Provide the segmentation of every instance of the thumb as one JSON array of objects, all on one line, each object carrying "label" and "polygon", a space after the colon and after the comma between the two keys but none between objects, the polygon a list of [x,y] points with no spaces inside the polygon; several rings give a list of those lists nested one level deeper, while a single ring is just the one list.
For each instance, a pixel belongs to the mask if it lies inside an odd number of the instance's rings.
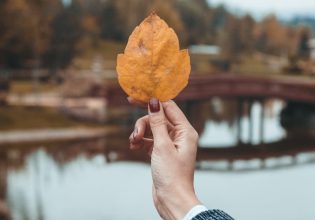
[{"label": "thumb", "polygon": [[149,112],[149,120],[155,144],[158,142],[165,140],[170,140],[170,139],[167,128],[167,121],[165,117],[163,107],[158,99],[154,98],[151,98],[149,102],[148,108]]}]

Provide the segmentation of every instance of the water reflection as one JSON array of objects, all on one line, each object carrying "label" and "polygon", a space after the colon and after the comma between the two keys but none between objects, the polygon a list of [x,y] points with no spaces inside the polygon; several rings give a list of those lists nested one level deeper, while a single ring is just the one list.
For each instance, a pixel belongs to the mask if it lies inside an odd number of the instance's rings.
[{"label": "water reflection", "polygon": [[[72,180],[71,186],[75,188],[75,183],[78,179],[78,175],[83,172],[91,171],[95,172],[105,164],[105,160],[103,156],[98,156],[90,160],[82,156],[80,156],[67,164],[60,164],[51,156],[47,154],[44,150],[39,150],[27,158],[24,168],[21,170],[13,170],[9,172],[7,180],[8,185],[7,192],[8,203],[10,207],[12,218],[16,220],[33,219],[31,220],[50,219],[48,208],[55,203],[57,204],[58,200],[62,200],[62,203],[68,203],[75,204],[77,200],[69,200],[69,197],[60,196],[57,201],[53,199],[54,195],[59,190],[64,191],[60,194],[66,194],[67,190],[65,186]],[[70,219],[65,216],[61,219]],[[86,178],[78,180],[81,182]],[[71,173],[71,177],[69,179],[69,173]]]},{"label": "water reflection", "polygon": [[[136,173],[129,173],[128,169],[136,166],[140,168],[146,165],[136,164],[123,165],[119,170],[119,165],[113,170],[111,165],[106,163],[106,158],[100,154],[89,157],[81,155],[66,163],[62,164],[55,159],[44,150],[38,150],[27,158],[24,168],[19,170],[11,170],[8,174],[7,200],[11,211],[12,219],[17,220],[39,220],[44,219],[59,220],[72,219],[81,220],[92,219],[94,220],[113,219],[108,216],[115,217],[115,208],[119,216],[118,210],[119,206],[126,208],[127,205],[135,209],[139,202],[131,200],[131,186],[134,190],[143,191],[143,187],[147,185],[146,195],[150,197],[151,184],[149,169],[145,172],[141,172],[143,182],[143,186],[134,185],[139,177]],[[148,204],[145,209],[154,214],[153,204]],[[129,183],[122,181],[128,172]],[[117,204],[118,199],[121,198],[121,203]],[[126,203],[125,198],[130,198]],[[117,217],[115,219],[122,219]]]},{"label": "water reflection", "polygon": [[[58,161],[55,156],[43,149],[39,149],[26,157],[23,168],[17,169],[9,169],[7,177],[7,200],[10,210],[12,219],[17,220],[64,220],[69,219],[84,220],[89,219],[98,220],[109,219],[113,220],[126,219],[139,219],[139,212],[148,219],[159,219],[154,209],[151,199],[151,183],[150,170],[146,164],[125,162],[121,163],[109,163],[103,154],[97,153],[92,155],[84,154],[79,155],[66,162]],[[250,161],[236,161],[235,166],[236,170],[248,168],[249,163],[253,166],[259,167],[260,160],[252,160]],[[281,160],[270,158],[267,165],[271,167],[280,163],[285,165],[291,158],[281,158]],[[229,179],[235,181],[235,175],[231,174],[230,176],[224,176],[223,179]],[[199,189],[206,193],[209,185]],[[288,179],[293,177],[288,174],[283,174]],[[262,186],[255,185],[256,190]],[[315,153],[311,156],[315,161]],[[258,172],[253,174],[253,176],[257,176]],[[306,176],[311,176],[309,171]],[[209,172],[208,174],[213,175],[213,172]],[[218,183],[214,185],[218,188]],[[120,212],[122,208],[125,212]],[[236,191],[244,189],[239,188]],[[209,177],[207,182],[210,183]]]},{"label": "water reflection", "polygon": [[[284,106],[283,102],[279,100],[274,100],[269,103],[265,110],[260,103],[254,103],[251,109],[249,114],[245,115],[241,118],[241,140],[243,143],[258,144],[261,142],[266,143],[270,143],[278,141],[286,137],[286,132],[280,124],[280,114]],[[204,147],[229,147],[238,145],[237,129],[238,129],[236,120],[235,118],[232,125],[226,121],[222,121],[218,122],[213,120],[207,120],[205,126],[204,132],[200,136],[199,146]],[[260,138],[260,129],[259,131],[261,120],[261,111],[269,112],[264,119],[264,124],[263,128],[265,132],[262,141]],[[253,126],[252,136],[250,136],[250,120],[252,120]],[[220,108],[221,103],[217,103],[216,108]]]}]

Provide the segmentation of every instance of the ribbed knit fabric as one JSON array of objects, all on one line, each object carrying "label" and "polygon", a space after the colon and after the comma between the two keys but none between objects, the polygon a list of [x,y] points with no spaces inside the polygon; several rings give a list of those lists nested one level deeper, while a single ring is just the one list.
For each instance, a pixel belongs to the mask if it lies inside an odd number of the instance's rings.
[{"label": "ribbed knit fabric", "polygon": [[207,210],[209,211],[205,211],[199,214],[191,220],[234,220],[233,218],[224,212],[220,210]]}]

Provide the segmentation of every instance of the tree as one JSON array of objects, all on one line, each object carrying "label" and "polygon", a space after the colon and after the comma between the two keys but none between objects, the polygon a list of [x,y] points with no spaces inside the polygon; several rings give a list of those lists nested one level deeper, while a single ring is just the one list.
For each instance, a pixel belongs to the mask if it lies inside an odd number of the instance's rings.
[{"label": "tree", "polygon": [[239,19],[234,16],[230,15],[227,19],[227,21],[219,36],[219,44],[222,50],[222,54],[224,58],[230,60],[230,61],[234,61],[238,60],[240,53],[241,55],[242,49],[242,38],[240,30],[241,26],[241,23]]},{"label": "tree", "polygon": [[116,9],[115,1],[111,0],[107,0],[101,7],[103,8],[101,10],[100,21],[101,37],[105,39],[114,39],[120,41],[124,39],[123,27],[123,23],[122,25],[118,24],[124,22],[121,20],[119,15]]},{"label": "tree", "polygon": [[50,46],[45,55],[45,64],[49,67],[58,69],[66,67],[70,62],[76,53],[76,44],[82,35],[83,32],[81,24],[82,12],[79,3],[74,0],[71,5],[60,10],[51,23],[52,33],[50,44]]},{"label": "tree", "polygon": [[297,55],[298,57],[304,59],[308,59],[310,55],[310,49],[308,43],[310,39],[310,36],[311,34],[309,29],[305,27],[302,27],[299,31],[299,37],[298,42]]},{"label": "tree", "polygon": [[191,44],[210,43],[211,39],[213,41],[211,33],[211,22],[213,14],[212,13],[207,2],[204,0],[191,1],[189,0],[181,0],[183,1],[178,1],[177,6],[182,21],[187,34],[187,44]]},{"label": "tree", "polygon": [[[9,19],[1,19],[0,46],[0,62],[4,67],[11,68],[21,66],[24,59],[32,57],[32,51],[34,50],[34,46],[32,43],[35,37],[36,21],[37,21],[36,16],[31,16],[32,10],[29,4],[24,1],[13,0],[11,1],[5,1],[0,4],[1,16],[5,18],[11,18]],[[19,14],[19,16],[15,15]]]},{"label": "tree", "polygon": [[58,2],[51,0],[31,0],[29,1],[21,0],[0,1],[0,8],[1,16],[5,18],[11,18],[9,19],[0,19],[0,66],[8,68],[33,67],[35,61],[44,54],[49,46],[49,41],[51,33],[49,24],[53,16],[56,7],[58,7]]},{"label": "tree", "polygon": [[240,31],[239,29],[240,35],[240,42],[243,54],[244,53],[250,53],[254,51],[254,44],[255,40],[254,33],[254,29],[256,24],[254,19],[249,15],[245,15],[244,17],[240,19]]},{"label": "tree", "polygon": [[269,16],[267,16],[261,23],[257,25],[255,32],[256,44],[256,48],[261,52],[269,54],[278,55],[288,54],[288,49],[286,41],[286,28],[278,22],[277,18],[273,15]]}]

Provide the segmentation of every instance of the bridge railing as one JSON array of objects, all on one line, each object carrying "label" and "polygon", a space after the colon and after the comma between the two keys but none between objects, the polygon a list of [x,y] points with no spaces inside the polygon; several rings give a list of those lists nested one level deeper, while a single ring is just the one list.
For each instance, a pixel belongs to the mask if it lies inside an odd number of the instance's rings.
[{"label": "bridge railing", "polygon": [[[315,81],[305,79],[287,78],[269,78],[249,76],[243,76],[232,74],[221,74],[217,75],[191,76],[188,85],[180,94],[176,99],[179,101],[187,101],[208,99],[212,97],[233,98],[250,98],[255,99],[274,98],[278,98],[292,101],[296,101],[310,103],[315,103]],[[110,106],[124,105],[128,104],[126,100],[126,94],[121,89],[118,84],[103,88],[107,91],[104,93]]]}]

